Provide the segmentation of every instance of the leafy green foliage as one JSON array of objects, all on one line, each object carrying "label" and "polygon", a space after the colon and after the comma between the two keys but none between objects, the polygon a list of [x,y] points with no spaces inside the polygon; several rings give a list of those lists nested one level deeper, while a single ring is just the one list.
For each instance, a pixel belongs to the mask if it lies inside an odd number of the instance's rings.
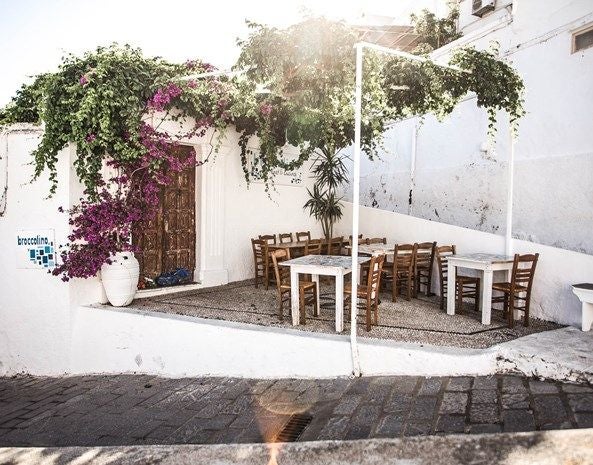
[{"label": "leafy green foliage", "polygon": [[422,10],[419,15],[411,14],[411,20],[415,33],[420,36],[419,50],[424,52],[437,49],[461,37],[461,33],[457,32],[457,21],[459,17],[459,10],[457,2],[449,2],[449,12],[447,16],[443,18],[439,18],[432,12],[426,9]]}]

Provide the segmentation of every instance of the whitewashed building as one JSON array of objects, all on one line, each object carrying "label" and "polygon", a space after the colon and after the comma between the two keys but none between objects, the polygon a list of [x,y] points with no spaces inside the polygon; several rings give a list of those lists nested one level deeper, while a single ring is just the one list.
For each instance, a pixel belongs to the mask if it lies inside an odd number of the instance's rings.
[{"label": "whitewashed building", "polygon": [[[467,43],[486,48],[492,39],[501,42],[501,54],[511,61],[525,81],[527,114],[521,122],[513,166],[509,166],[509,133],[502,115],[495,146],[488,146],[486,115],[469,95],[445,121],[411,119],[395,124],[386,135],[387,151],[380,160],[363,162],[361,185],[362,201],[360,229],[366,236],[387,236],[390,242],[436,241],[442,244],[456,244],[460,252],[541,252],[532,299],[532,316],[578,326],[581,320],[580,303],[571,291],[570,284],[593,281],[593,190],[590,179],[593,168],[593,53],[589,31],[593,26],[593,5],[587,0],[538,1],[534,0],[498,1],[480,17],[472,14],[473,1],[462,1],[460,24],[464,37],[434,53],[435,59],[444,59],[453,48]],[[299,334],[167,315],[153,316],[135,311],[95,309],[91,305],[104,300],[100,279],[60,281],[31,260],[18,238],[50,237],[55,246],[65,243],[69,230],[67,216],[56,212],[77,202],[82,191],[73,170],[74,146],[62,150],[58,167],[58,192],[48,200],[49,182],[43,178],[31,184],[30,154],[40,140],[41,128],[22,125],[5,128],[0,134],[0,264],[0,375],[23,372],[45,374],[139,371],[169,375],[210,374],[246,376],[334,376],[351,372],[348,341],[344,336]],[[308,165],[292,178],[302,182],[279,182],[270,199],[259,182],[247,187],[241,167],[236,133],[228,133],[215,160],[195,169],[195,257],[194,278],[203,286],[213,286],[252,277],[251,239],[261,233],[306,230],[319,237],[321,230],[303,209],[311,182]],[[465,353],[464,369],[455,370],[459,361],[447,350],[418,349],[419,358],[409,358],[410,348],[387,346],[361,343],[361,357],[369,371],[376,374],[485,374],[494,371],[495,352]],[[207,138],[184,140],[203,158],[210,149]],[[336,229],[347,237],[350,231],[351,207],[347,202],[345,216]],[[438,371],[449,358],[449,372]]]},{"label": "whitewashed building", "polygon": [[[590,178],[593,171],[593,61],[593,3],[586,0],[539,1],[535,0],[463,0],[460,5],[459,29],[464,36],[432,53],[435,60],[447,59],[453,49],[462,46],[489,47],[494,40],[500,44],[500,55],[511,63],[523,79],[526,87],[525,104],[526,114],[519,124],[519,136],[514,148],[513,180],[509,170],[510,140],[506,115],[500,115],[495,144],[488,141],[486,112],[477,108],[475,98],[470,95],[441,123],[431,116],[409,119],[395,124],[386,134],[386,150],[377,161],[362,160],[360,192],[363,209],[360,223],[377,225],[376,234],[387,224],[392,224],[395,240],[428,240],[456,244],[465,251],[505,252],[505,244],[516,253],[541,252],[532,305],[532,315],[563,323],[577,325],[580,321],[580,305],[572,293],[570,284],[593,280],[593,185]],[[510,217],[513,227],[506,229]]]}]

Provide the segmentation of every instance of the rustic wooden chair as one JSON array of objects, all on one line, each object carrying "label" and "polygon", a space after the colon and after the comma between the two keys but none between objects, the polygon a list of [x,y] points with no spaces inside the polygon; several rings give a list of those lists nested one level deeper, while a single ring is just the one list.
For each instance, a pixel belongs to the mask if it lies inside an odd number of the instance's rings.
[{"label": "rustic wooden chair", "polygon": [[[473,298],[475,303],[474,307],[475,311],[479,311],[480,295],[480,277],[466,276],[456,273],[455,294],[456,292],[456,312],[462,312],[462,306],[463,298]],[[456,245],[441,246],[436,248],[435,254],[437,261],[437,266],[439,273],[440,295],[440,307],[442,311],[445,308],[448,289],[448,256],[456,254]]]},{"label": "rustic wooden chair", "polygon": [[281,244],[286,243],[293,242],[293,234],[291,233],[283,233],[279,234],[279,243]]},{"label": "rustic wooden chair", "polygon": [[400,291],[405,289],[406,300],[411,300],[413,293],[415,279],[414,266],[416,256],[417,244],[395,244],[393,252],[393,262],[386,263],[383,269],[383,282],[391,282],[392,294],[392,301],[397,302],[397,295]]},{"label": "rustic wooden chair", "polygon": [[492,303],[503,303],[503,308],[508,319],[509,327],[514,327],[514,311],[516,310],[524,312],[524,326],[529,326],[529,317],[530,301],[532,285],[539,254],[538,253],[522,255],[515,254],[513,264],[510,282],[499,282],[493,284],[493,290],[503,292],[503,296],[492,298]]},{"label": "rustic wooden chair", "polygon": [[[378,311],[380,287],[381,278],[385,255],[378,255],[371,258],[368,275],[365,284],[357,285],[357,300],[364,300],[365,313],[366,317],[366,331],[371,331],[371,324],[378,325]],[[352,285],[349,283],[345,285],[344,292],[345,296],[344,309],[349,310],[351,306]],[[347,310],[346,317],[350,314]]]},{"label": "rustic wooden chair", "polygon": [[[271,252],[271,257],[275,274],[278,293],[278,315],[282,320],[283,316],[284,303],[288,302],[289,309],[291,305],[291,295],[290,268],[287,266],[278,266],[282,262],[290,259],[290,253],[289,249],[280,249]],[[299,305],[300,323],[305,324],[306,320],[305,305],[312,304],[314,309],[314,314],[318,315],[317,300],[317,284],[311,281],[301,280],[299,283]]]},{"label": "rustic wooden chair", "polygon": [[426,286],[426,296],[431,296],[432,273],[436,246],[436,242],[425,242],[417,244],[416,256],[414,266],[414,276],[415,280],[414,297],[417,297],[420,290],[420,286],[422,285]]},{"label": "rustic wooden chair", "polygon": [[384,236],[383,238],[371,238],[367,239],[367,244],[387,244],[387,240]]},{"label": "rustic wooden chair", "polygon": [[251,239],[253,255],[254,259],[254,277],[255,287],[258,288],[260,277],[266,283],[266,253],[267,245],[264,240],[256,239]]},{"label": "rustic wooden chair", "polygon": [[305,248],[305,255],[321,255],[323,242],[321,239],[314,239],[312,240],[307,240]]},{"label": "rustic wooden chair", "polygon": [[326,243],[326,254],[329,255],[342,255],[342,248],[344,240],[343,241],[343,236],[338,237],[330,238]]},{"label": "rustic wooden chair", "polygon": [[[363,239],[363,234],[358,234],[359,244],[366,243],[366,239]],[[353,236],[351,234],[349,237],[349,244],[352,245],[352,240]]]},{"label": "rustic wooden chair", "polygon": [[265,242],[269,245],[276,245],[277,243],[277,239],[275,234],[273,235],[259,235],[259,239],[262,240],[267,241]]},{"label": "rustic wooden chair", "polygon": [[311,235],[310,231],[304,231],[302,232],[296,232],[296,241],[299,242],[303,242],[309,240],[311,240]]}]

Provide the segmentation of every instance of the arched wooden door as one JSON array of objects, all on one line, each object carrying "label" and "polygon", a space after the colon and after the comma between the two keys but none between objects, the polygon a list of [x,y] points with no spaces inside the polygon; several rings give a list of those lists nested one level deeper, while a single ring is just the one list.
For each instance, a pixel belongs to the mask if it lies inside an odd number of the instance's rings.
[{"label": "arched wooden door", "polygon": [[[163,188],[160,194],[160,203],[157,215],[153,220],[138,225],[134,229],[132,242],[141,249],[135,255],[140,263],[140,277],[141,283],[144,277],[153,279],[162,273],[172,271],[179,267],[187,268],[192,274],[195,268],[196,255],[195,196],[195,165],[175,175],[172,182],[167,186]],[[179,146],[173,149],[179,153],[180,158],[195,157],[194,147],[184,146]]]}]

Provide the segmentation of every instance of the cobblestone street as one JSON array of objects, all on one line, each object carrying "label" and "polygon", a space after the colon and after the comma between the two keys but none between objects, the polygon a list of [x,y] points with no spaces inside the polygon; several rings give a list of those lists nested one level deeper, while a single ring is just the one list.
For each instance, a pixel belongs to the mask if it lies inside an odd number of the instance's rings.
[{"label": "cobblestone street", "polygon": [[121,375],[51,378],[21,377],[0,379],[0,446],[33,445],[37,446],[104,445],[258,442],[274,440],[293,414],[304,413],[312,418],[298,440],[379,438],[454,433],[483,433],[593,427],[593,391],[591,387],[540,381],[513,376],[432,378],[410,377],[379,377],[325,380],[249,380],[229,378],[169,379],[147,376]]}]

